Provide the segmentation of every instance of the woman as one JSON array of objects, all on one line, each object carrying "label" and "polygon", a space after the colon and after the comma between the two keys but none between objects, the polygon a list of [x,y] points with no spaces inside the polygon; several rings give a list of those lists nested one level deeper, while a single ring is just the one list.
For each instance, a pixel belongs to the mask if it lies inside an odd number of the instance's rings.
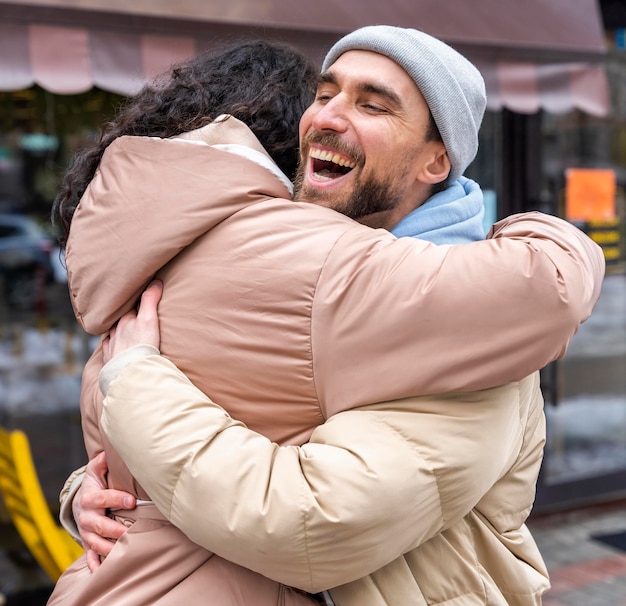
[{"label": "woman", "polygon": [[[53,206],[52,217],[62,247],[67,245],[72,220],[81,200],[98,169],[103,155],[112,142],[126,135],[167,138],[202,127],[222,114],[230,114],[248,124],[264,147],[286,175],[293,176],[298,160],[298,120],[313,98],[317,77],[316,69],[303,55],[287,47],[262,41],[250,41],[206,52],[180,65],[146,85],[102,131],[99,141],[75,156]],[[49,603],[80,606],[102,604],[243,604],[303,606],[318,602],[302,592],[286,587],[224,560],[197,546],[164,519],[152,505],[136,509],[140,518],[117,517],[134,528],[115,548],[120,559],[110,558],[92,575],[83,556],[60,578]],[[101,349],[99,345],[86,367],[81,398],[81,410],[86,449],[90,459],[104,449],[109,463],[108,486],[129,490],[145,500],[146,495],[110,447],[99,427],[101,396],[94,379],[101,364]],[[71,284],[73,263],[68,261]],[[113,236],[109,245],[117,246]]]}]

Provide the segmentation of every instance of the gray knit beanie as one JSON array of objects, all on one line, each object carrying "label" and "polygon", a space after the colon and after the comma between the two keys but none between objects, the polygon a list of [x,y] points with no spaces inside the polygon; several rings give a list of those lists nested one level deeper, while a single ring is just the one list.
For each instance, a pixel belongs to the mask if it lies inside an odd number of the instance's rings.
[{"label": "gray knit beanie", "polygon": [[486,107],[486,95],[484,81],[478,69],[463,56],[443,42],[419,30],[383,25],[376,25],[361,28],[343,37],[330,50],[323,61],[322,71],[326,71],[342,54],[350,50],[367,50],[387,56],[403,68],[413,79],[429,107],[440,133],[451,163],[450,182],[460,177],[476,155],[478,148],[478,133]]}]

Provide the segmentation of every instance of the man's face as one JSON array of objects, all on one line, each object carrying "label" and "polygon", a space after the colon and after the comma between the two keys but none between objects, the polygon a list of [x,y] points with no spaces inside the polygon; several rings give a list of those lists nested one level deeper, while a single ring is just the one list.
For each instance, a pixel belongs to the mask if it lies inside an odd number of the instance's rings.
[{"label": "man's face", "polygon": [[446,153],[442,143],[424,140],[429,123],[429,111],[425,100],[408,74],[392,60],[382,55],[367,51],[349,51],[341,56],[320,78],[315,101],[304,114],[300,123],[301,160],[296,181],[295,199],[329,207],[372,226],[391,227],[428,197],[430,186],[422,181],[422,167],[438,154]]}]

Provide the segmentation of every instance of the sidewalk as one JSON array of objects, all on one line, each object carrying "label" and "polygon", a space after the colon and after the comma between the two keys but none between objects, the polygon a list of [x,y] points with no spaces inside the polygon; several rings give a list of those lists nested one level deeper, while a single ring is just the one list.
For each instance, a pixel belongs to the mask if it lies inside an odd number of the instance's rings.
[{"label": "sidewalk", "polygon": [[[626,533],[626,501],[613,504],[530,518],[529,526],[542,552],[551,576],[552,588],[544,597],[543,606],[626,606],[626,552],[591,537]],[[626,550],[626,540],[623,545]]]}]

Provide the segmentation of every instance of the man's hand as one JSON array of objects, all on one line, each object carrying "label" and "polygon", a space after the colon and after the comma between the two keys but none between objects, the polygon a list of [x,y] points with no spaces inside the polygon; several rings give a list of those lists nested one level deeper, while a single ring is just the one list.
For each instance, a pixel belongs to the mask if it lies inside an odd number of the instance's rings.
[{"label": "man's hand", "polygon": [[106,476],[108,470],[104,451],[92,459],[87,465],[85,477],[72,503],[72,510],[86,554],[88,567],[93,572],[101,565],[101,558],[107,557],[113,547],[114,543],[127,529],[125,525],[112,519],[106,515],[106,509],[133,509],[136,504],[134,496],[123,491],[107,489]]},{"label": "man's hand", "polygon": [[122,316],[117,325],[113,327],[103,341],[103,355],[105,363],[118,354],[136,345],[143,344],[153,345],[158,348],[160,343],[160,334],[157,307],[163,292],[163,284],[158,280],[153,280],[148,286],[142,295],[138,312],[131,311]]}]

